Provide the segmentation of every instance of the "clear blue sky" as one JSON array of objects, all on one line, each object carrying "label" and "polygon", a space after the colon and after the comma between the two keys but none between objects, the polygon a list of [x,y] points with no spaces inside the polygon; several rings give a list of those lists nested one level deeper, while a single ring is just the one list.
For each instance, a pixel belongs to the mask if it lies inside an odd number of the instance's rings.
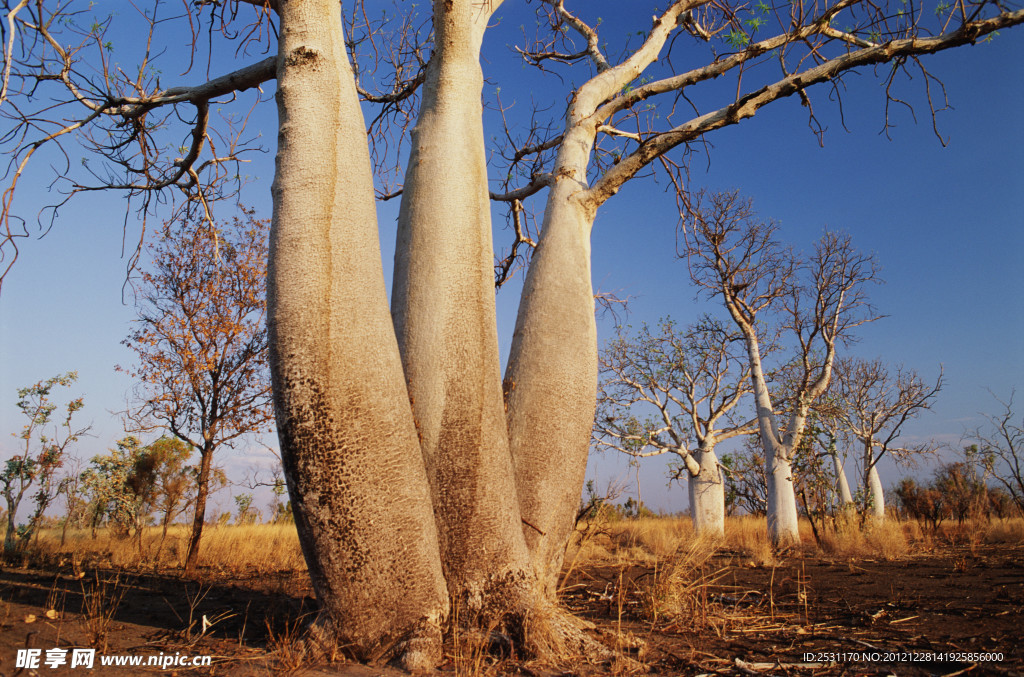
[{"label": "clear blue sky", "polygon": [[[847,133],[825,89],[810,90],[819,118],[828,129],[823,149],[808,128],[806,112],[795,99],[772,103],[752,119],[709,135],[710,157],[693,161],[692,187],[738,189],[753,199],[760,214],[782,222],[781,236],[798,247],[808,246],[826,226],[850,231],[857,245],[878,255],[886,284],[872,293],[876,306],[889,318],[864,328],[854,353],[912,366],[929,379],[945,366],[946,385],[933,412],[907,426],[912,438],[954,442],[996,405],[986,388],[1003,397],[1024,381],[1024,308],[1020,290],[1024,288],[1024,169],[1022,165],[1024,92],[1024,30],[1004,31],[993,43],[961,48],[926,59],[926,64],[946,84],[953,109],[939,114],[939,128],[948,145],[938,143],[920,93],[910,95],[917,108],[918,123],[904,110],[893,111],[892,141],[880,134],[884,117],[883,87],[870,71],[848,77],[843,108]],[[20,428],[14,390],[60,372],[77,369],[81,378],[72,392],[84,395],[96,436],[78,445],[83,460],[106,449],[124,433],[117,415],[132,384],[113,367],[131,359],[121,344],[133,315],[130,292],[123,296],[127,259],[122,255],[124,200],[115,194],[76,197],[44,239],[21,241],[21,254],[0,295],[0,432],[5,436],[0,457],[9,457],[14,440],[6,436]],[[638,179],[607,203],[597,217],[593,238],[594,287],[631,298],[629,322],[636,324],[669,315],[684,324],[713,307],[696,302],[683,265],[674,256],[676,208],[664,184]],[[529,7],[507,0],[485,46],[485,72],[515,115],[528,112],[530,97],[564,106],[568,86],[523,69],[509,49],[532,20]],[[643,500],[667,511],[685,508],[685,492],[675,487],[666,492],[663,465],[652,459],[641,472]],[[629,16],[625,3],[594,3],[605,11],[602,34],[644,29],[653,11],[645,6]],[[271,151],[251,165],[257,180],[248,190],[246,201],[269,215],[269,183],[273,168]],[[237,480],[256,463],[268,468],[273,460],[256,446],[222,456],[220,461]],[[499,292],[499,328],[506,351],[520,291],[515,280]],[[22,213],[32,214],[47,201],[47,174],[34,174],[18,198]],[[606,453],[592,459],[591,474],[599,485],[628,472],[624,462]],[[389,275],[397,200],[380,207],[385,265]],[[253,120],[271,145],[275,136],[276,110],[268,101]],[[496,245],[509,240],[496,211]],[[127,246],[132,248],[138,225],[129,217]],[[214,74],[242,65],[241,61],[215,64]],[[896,471],[885,466],[882,481],[893,484]],[[612,323],[603,320],[601,341],[608,337]],[[919,76],[906,92],[921,92]],[[500,133],[489,115],[488,133]],[[225,493],[220,508],[232,506]]]}]

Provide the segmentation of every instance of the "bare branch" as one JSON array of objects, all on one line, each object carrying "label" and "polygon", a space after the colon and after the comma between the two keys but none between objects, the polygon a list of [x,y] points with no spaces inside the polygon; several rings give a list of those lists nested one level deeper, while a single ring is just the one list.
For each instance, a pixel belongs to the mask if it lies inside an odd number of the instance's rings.
[{"label": "bare branch", "polygon": [[[601,204],[653,160],[679,145],[696,139],[712,130],[736,123],[752,116],[763,106],[775,100],[796,94],[815,84],[831,80],[845,72],[861,66],[888,62],[907,57],[933,53],[973,42],[1000,29],[1024,22],[1024,9],[969,23],[951,33],[934,37],[910,37],[852,51],[827,60],[818,65],[790,75],[739,98],[735,102],[698,117],[650,139],[612,168],[590,188],[589,197],[595,205]],[[666,81],[651,84],[643,93],[643,98],[672,88],[671,83],[680,88],[724,72],[727,62],[733,67],[767,51],[773,45],[791,42],[789,36],[780,36],[751,46],[741,54]],[[622,103],[613,102],[601,110],[601,120],[621,109]],[[824,26],[806,27],[797,33],[823,32]]]}]

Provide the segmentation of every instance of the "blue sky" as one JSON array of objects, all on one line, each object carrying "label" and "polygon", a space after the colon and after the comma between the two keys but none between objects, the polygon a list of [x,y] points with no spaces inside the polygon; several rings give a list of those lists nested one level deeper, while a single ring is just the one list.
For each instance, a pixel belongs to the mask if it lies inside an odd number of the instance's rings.
[{"label": "blue sky", "polygon": [[[824,89],[810,90],[819,117],[828,129],[823,149],[808,128],[806,113],[796,99],[772,103],[752,119],[709,135],[711,158],[693,161],[691,186],[720,190],[738,189],[753,200],[760,215],[780,221],[782,238],[799,248],[809,246],[825,226],[849,231],[859,247],[877,254],[886,284],[873,290],[872,299],[888,318],[864,328],[854,354],[906,364],[932,380],[944,364],[946,385],[934,409],[907,427],[912,438],[956,443],[964,429],[981,424],[980,414],[998,406],[986,389],[1004,397],[1024,380],[1024,306],[1019,295],[1024,286],[1024,165],[1024,127],[1019,123],[1024,104],[1024,43],[1021,29],[1004,31],[995,41],[930,57],[925,63],[946,84],[953,109],[939,114],[939,130],[949,144],[944,148],[934,135],[922,96],[914,94],[918,123],[905,110],[894,110],[890,140],[882,135],[884,92],[871,71],[849,77],[843,101],[847,133]],[[15,389],[73,368],[81,374],[73,393],[87,398],[83,419],[93,421],[95,437],[79,444],[79,455],[85,459],[110,447],[124,432],[116,412],[123,408],[131,382],[113,366],[131,359],[121,342],[133,316],[130,291],[123,294],[127,261],[121,249],[133,246],[138,227],[130,215],[127,236],[123,233],[125,202],[119,195],[77,196],[45,237],[21,242],[21,253],[0,294],[0,432],[5,435],[0,458],[13,452],[11,434],[20,429]],[[676,202],[663,183],[637,179],[608,202],[598,214],[593,235],[593,276],[596,289],[630,297],[629,323],[652,322],[667,314],[684,324],[715,307],[695,300],[683,263],[675,258]],[[530,99],[564,103],[568,86],[523,69],[509,49],[530,17],[530,8],[507,0],[485,46],[485,73],[516,114],[528,110]],[[671,512],[685,507],[685,491],[665,488],[664,465],[653,459],[640,470],[643,499]],[[268,152],[251,166],[256,180],[244,199],[268,216],[273,154]],[[256,444],[224,455],[220,461],[237,480],[257,464],[268,468],[274,460]],[[596,3],[607,11],[602,31],[642,29],[652,11],[646,8],[630,16],[622,3]],[[499,292],[499,331],[507,351],[518,298],[520,275]],[[33,213],[46,202],[47,175],[39,172],[24,186],[18,200],[23,213]],[[593,457],[590,474],[600,485],[630,472],[623,461],[607,453]],[[386,276],[390,273],[397,200],[379,207]],[[253,120],[268,140],[274,139],[277,110],[268,101]],[[496,245],[508,241],[496,210]],[[883,467],[883,482],[891,485],[897,476],[893,468]],[[611,333],[611,322],[601,321],[602,341]],[[496,133],[493,114],[487,118],[488,133]],[[225,493],[220,500],[222,509],[233,505]],[[921,91],[919,77],[906,92]]]}]

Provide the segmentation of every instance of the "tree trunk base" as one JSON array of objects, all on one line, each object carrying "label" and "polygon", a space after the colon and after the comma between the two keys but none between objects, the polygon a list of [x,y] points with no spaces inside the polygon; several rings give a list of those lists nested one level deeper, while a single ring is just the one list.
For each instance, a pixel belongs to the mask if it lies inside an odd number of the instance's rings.
[{"label": "tree trunk base", "polygon": [[603,643],[593,634],[595,625],[574,616],[548,597],[525,592],[515,603],[499,613],[474,614],[472,618],[461,618],[457,612],[449,634],[456,655],[478,655],[482,653],[507,657],[517,654],[521,658],[556,665],[578,666],[582,663],[607,664],[623,660],[619,653]]},{"label": "tree trunk base", "polygon": [[383,640],[376,645],[357,646],[340,638],[326,614],[321,614],[310,626],[302,641],[304,654],[311,660],[333,660],[339,655],[346,655],[356,660],[369,663],[388,661],[395,667],[413,673],[432,670],[442,663],[446,655],[461,659],[471,659],[486,655],[502,658],[514,657],[556,666],[577,666],[581,664],[627,666],[631,672],[639,670],[641,665],[621,652],[625,647],[620,637],[607,638],[607,643],[601,641],[594,624],[574,616],[551,600],[524,592],[517,603],[511,606],[506,588],[501,611],[495,603],[471,613],[460,613],[459,605],[454,608],[446,633],[438,624],[425,620],[403,638],[390,642]]}]

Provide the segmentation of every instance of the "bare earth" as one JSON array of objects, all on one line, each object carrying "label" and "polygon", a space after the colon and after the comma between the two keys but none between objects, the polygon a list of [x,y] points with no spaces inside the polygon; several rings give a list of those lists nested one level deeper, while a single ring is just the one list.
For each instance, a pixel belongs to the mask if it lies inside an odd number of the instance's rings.
[{"label": "bare earth", "polygon": [[[451,657],[435,674],[566,675],[629,674],[642,664],[653,675],[878,675],[1024,674],[1024,545],[943,547],[937,551],[889,561],[833,559],[819,555],[793,555],[774,567],[756,567],[739,554],[719,553],[704,570],[715,581],[700,592],[697,617],[687,621],[652,619],[643,597],[655,572],[645,566],[582,569],[568,581],[564,604],[596,624],[609,644],[620,646],[635,661],[614,666],[545,666],[515,659],[465,654]],[[60,566],[48,570],[6,568],[0,575],[0,676],[86,674],[96,675],[187,674],[247,676],[277,674],[369,676],[404,674],[384,666],[365,666],[344,662],[311,662],[300,654],[299,630],[314,604],[304,571],[243,576],[206,570],[200,583],[176,575],[87,570],[79,573]],[[201,668],[134,666],[80,668],[16,668],[16,649],[45,649],[100,646],[106,641],[106,655],[212,655],[212,666]],[[985,653],[1003,654],[1000,661],[979,661]],[[114,610],[104,626],[101,602]]]}]

